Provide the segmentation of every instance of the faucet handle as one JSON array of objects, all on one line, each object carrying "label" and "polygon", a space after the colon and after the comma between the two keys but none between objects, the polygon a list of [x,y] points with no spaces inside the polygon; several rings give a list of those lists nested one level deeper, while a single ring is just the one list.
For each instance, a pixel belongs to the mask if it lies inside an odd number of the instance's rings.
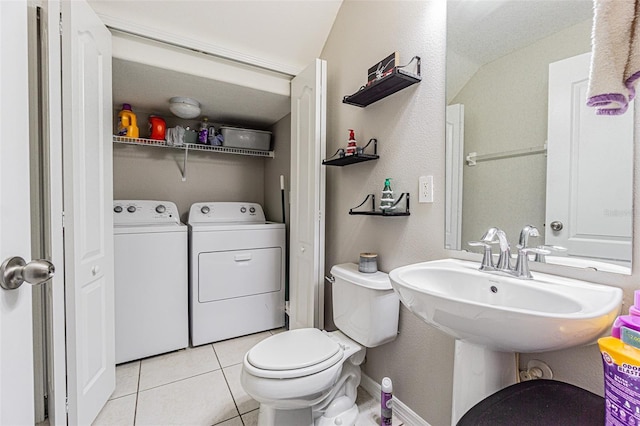
[{"label": "faucet handle", "polygon": [[534,248],[530,247],[526,248],[519,248],[518,253],[528,254],[529,253],[542,254],[546,255],[551,253],[551,251],[549,248],[552,246],[541,246]]},{"label": "faucet handle", "polygon": [[550,251],[546,249],[542,248],[526,248],[522,247],[518,249],[518,255],[516,263],[515,274],[518,278],[527,279],[531,279],[533,278],[529,269],[528,260],[529,260],[528,255],[530,253],[534,253],[537,255],[545,255],[550,253]]},{"label": "faucet handle", "polygon": [[483,247],[484,249],[483,258],[479,270],[484,271],[492,271],[496,269],[493,265],[492,252],[492,243],[487,242],[483,241],[470,241],[467,245],[474,247]]},{"label": "faucet handle", "polygon": [[536,255],[534,259],[534,261],[542,263],[546,262],[545,256],[546,254],[550,254],[550,252],[564,252],[568,250],[567,248],[561,246],[549,245],[541,245],[537,248],[543,250],[548,251],[548,253],[536,253]]}]

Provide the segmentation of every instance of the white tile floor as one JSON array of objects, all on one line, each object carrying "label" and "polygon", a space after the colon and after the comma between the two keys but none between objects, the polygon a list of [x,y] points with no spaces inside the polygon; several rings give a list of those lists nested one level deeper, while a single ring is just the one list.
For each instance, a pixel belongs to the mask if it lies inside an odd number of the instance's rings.
[{"label": "white tile floor", "polygon": [[[93,425],[203,425],[240,426],[257,425],[258,410],[259,404],[245,393],[240,383],[241,364],[246,351],[263,339],[282,330],[273,330],[234,339],[182,350],[120,365],[116,369],[116,389]],[[356,426],[371,426],[380,424],[378,402],[360,387],[357,401],[361,412]],[[394,426],[403,425],[394,419]]]}]

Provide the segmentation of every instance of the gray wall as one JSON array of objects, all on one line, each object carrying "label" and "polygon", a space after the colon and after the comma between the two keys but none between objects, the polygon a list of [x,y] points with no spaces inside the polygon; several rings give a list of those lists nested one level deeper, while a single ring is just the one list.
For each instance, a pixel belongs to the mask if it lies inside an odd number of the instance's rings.
[{"label": "gray wall", "polygon": [[195,202],[214,201],[244,201],[264,204],[264,162],[269,159],[227,154],[190,151],[188,155],[187,180],[183,183],[180,172],[183,165],[184,151],[167,148],[114,144],[114,199],[133,199],[168,200],[176,203],[183,223],[187,220],[189,207]]},{"label": "gray wall", "polygon": [[[379,142],[380,160],[341,167],[327,167],[326,214],[326,263],[327,273],[333,263],[356,262],[360,252],[377,252],[379,269],[387,272],[401,265],[444,257],[444,115],[445,1],[393,2],[344,1],[321,56],[328,62],[328,102],[327,155],[346,145],[349,129],[353,128],[360,146],[374,136]],[[368,350],[364,372],[378,382],[385,376],[392,377],[395,395],[433,425],[444,425],[450,422],[453,355],[453,340],[423,323],[402,307],[400,315],[400,334],[394,342]],[[415,55],[421,56],[423,81],[365,108],[359,108],[341,103],[343,96],[354,92],[367,81],[367,69],[394,51],[398,51],[403,64]],[[375,193],[378,200],[386,177],[391,177],[395,192],[408,192],[412,195],[411,217],[389,217],[349,216],[348,209],[359,204],[368,193]],[[418,176],[434,175],[435,199],[434,204],[417,204]]]}]

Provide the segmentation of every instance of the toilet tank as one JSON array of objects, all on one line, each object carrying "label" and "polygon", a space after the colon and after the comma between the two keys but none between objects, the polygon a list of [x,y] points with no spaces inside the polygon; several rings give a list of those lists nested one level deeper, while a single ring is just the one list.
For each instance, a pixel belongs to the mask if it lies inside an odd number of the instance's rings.
[{"label": "toilet tank", "polygon": [[334,281],[332,288],[333,315],[334,323],[345,334],[359,343],[369,348],[378,346],[391,341],[395,339],[398,331],[399,303],[398,297],[393,290],[387,274],[382,272],[368,273],[359,272],[357,264],[346,263],[333,266],[331,271]]}]

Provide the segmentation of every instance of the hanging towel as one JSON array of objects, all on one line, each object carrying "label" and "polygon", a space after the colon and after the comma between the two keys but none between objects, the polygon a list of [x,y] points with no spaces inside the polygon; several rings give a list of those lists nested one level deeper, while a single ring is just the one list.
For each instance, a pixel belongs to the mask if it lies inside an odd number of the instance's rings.
[{"label": "hanging towel", "polygon": [[619,115],[626,112],[629,102],[635,97],[635,85],[640,78],[640,45],[638,41],[640,27],[640,19],[636,18],[640,11],[640,0],[594,0],[594,17],[592,35],[592,50],[591,65],[587,101],[587,105],[596,108],[597,115]]},{"label": "hanging towel", "polygon": [[636,84],[640,81],[640,0],[636,0],[635,9],[635,17],[632,29],[631,41],[629,58],[625,74],[625,83],[630,93],[630,101],[634,99],[636,94],[635,89]]}]

